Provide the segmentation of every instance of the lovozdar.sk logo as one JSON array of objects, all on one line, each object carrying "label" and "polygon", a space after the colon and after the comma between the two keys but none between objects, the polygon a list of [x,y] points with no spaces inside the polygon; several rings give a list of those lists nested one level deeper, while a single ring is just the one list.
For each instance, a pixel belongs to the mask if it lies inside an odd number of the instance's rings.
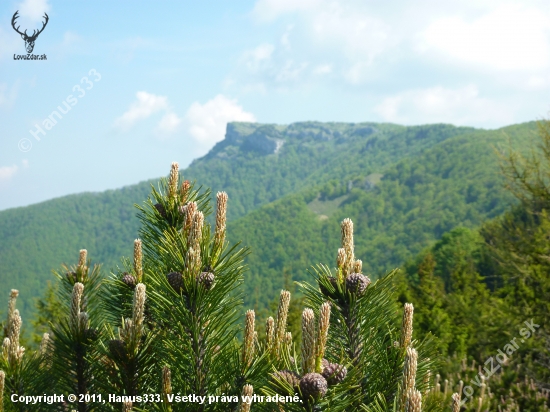
[{"label": "lovozdar.sk logo", "polygon": [[28,35],[26,29],[24,32],[20,31],[20,26],[16,26],[16,21],[19,16],[17,10],[13,16],[11,21],[13,29],[19,34],[20,34],[25,43],[25,47],[28,54],[26,55],[14,55],[14,60],[46,60],[47,58],[45,54],[41,55],[36,55],[32,54],[35,44],[36,39],[44,29],[48,23],[49,19],[47,13],[44,13],[44,18],[45,20],[41,29],[38,30],[34,29],[32,35]]}]

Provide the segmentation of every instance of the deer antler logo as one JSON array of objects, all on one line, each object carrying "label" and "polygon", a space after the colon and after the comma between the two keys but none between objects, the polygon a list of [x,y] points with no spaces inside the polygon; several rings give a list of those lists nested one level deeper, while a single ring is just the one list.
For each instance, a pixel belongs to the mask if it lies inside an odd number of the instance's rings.
[{"label": "deer antler logo", "polygon": [[31,36],[27,35],[27,29],[25,32],[21,32],[19,29],[20,26],[16,27],[15,28],[16,20],[18,17],[18,11],[16,11],[12,19],[12,26],[17,33],[19,33],[25,42],[25,46],[28,54],[32,53],[34,48],[35,42],[39,34],[43,31],[47,24],[49,20],[49,18],[47,14],[44,15],[45,21],[42,28],[39,30],[34,30]]}]

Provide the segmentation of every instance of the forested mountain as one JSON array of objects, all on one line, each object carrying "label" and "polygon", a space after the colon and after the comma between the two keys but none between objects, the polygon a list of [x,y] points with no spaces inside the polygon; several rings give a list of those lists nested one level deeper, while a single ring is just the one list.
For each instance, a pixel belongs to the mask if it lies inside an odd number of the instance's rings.
[{"label": "forested mountain", "polygon": [[473,131],[448,139],[417,155],[406,158],[383,170],[384,176],[377,185],[371,183],[369,172],[342,180],[336,181],[289,196],[260,208],[232,224],[229,231],[230,236],[252,246],[253,253],[248,258],[250,272],[247,286],[254,303],[261,308],[284,282],[283,273],[289,273],[293,279],[302,280],[308,277],[307,271],[312,262],[335,262],[336,257],[333,252],[338,246],[339,223],[348,216],[355,224],[357,257],[363,259],[363,270],[375,277],[403,264],[442,236],[446,232],[458,226],[476,228],[486,220],[499,215],[510,207],[512,196],[505,190],[500,176],[497,149],[502,148],[526,146],[536,130],[535,124],[526,124],[493,131]]},{"label": "forested mountain", "polygon": [[[498,215],[509,206],[509,197],[503,192],[497,171],[497,159],[493,146],[509,142],[520,147],[534,136],[535,123],[528,123],[494,131],[488,131],[442,125],[407,127],[388,124],[352,124],[307,122],[283,126],[237,123],[229,124],[225,140],[217,144],[206,156],[193,162],[183,176],[215,191],[224,190],[229,194],[230,240],[241,240],[252,249],[246,283],[248,304],[266,305],[282,283],[285,270],[293,279],[302,279],[312,262],[333,261],[334,243],[341,218],[350,216],[356,224],[358,257],[363,259],[366,270],[376,274],[399,265],[457,225],[476,227],[485,218]],[[69,196],[30,206],[0,212],[0,282],[6,287],[0,297],[0,307],[5,307],[9,288],[18,288],[22,294],[18,305],[27,317],[32,309],[32,297],[41,296],[52,268],[76,261],[79,248],[87,248],[92,259],[103,264],[106,272],[117,264],[121,256],[129,256],[138,227],[134,205],[147,199],[153,180],[118,190]]]},{"label": "forested mountain", "polygon": [[238,218],[261,206],[303,188],[311,187],[332,179],[344,179],[351,176],[378,172],[405,157],[412,157],[448,138],[472,131],[472,128],[455,127],[448,125],[437,125],[406,127],[388,124],[361,123],[357,124],[304,122],[283,126],[238,123],[228,124],[225,140],[219,143],[204,157],[192,163],[184,173],[185,177],[194,180],[214,191],[225,190],[231,197],[231,208],[228,213],[230,219]]}]

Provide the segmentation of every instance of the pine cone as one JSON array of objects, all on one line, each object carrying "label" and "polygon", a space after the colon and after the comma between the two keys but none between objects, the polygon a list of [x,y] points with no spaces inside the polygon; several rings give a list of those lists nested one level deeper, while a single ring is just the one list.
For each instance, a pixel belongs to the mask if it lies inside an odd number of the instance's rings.
[{"label": "pine cone", "polygon": [[169,283],[176,292],[180,293],[183,289],[183,276],[181,273],[177,272],[172,272],[167,275],[168,284]]},{"label": "pine cone", "polygon": [[317,373],[308,373],[301,378],[299,385],[301,392],[303,400],[307,402],[311,399],[316,401],[323,397],[326,393],[328,389],[328,385],[326,379],[321,375]]},{"label": "pine cone", "polygon": [[99,336],[99,332],[97,329],[93,328],[89,328],[85,330],[84,335],[87,341],[96,341]]},{"label": "pine cone", "polygon": [[167,217],[166,209],[165,208],[162,204],[158,203],[154,205],[154,206],[162,217],[166,219]]},{"label": "pine cone", "polygon": [[124,272],[122,279],[121,279],[129,288],[134,289],[136,285],[136,280],[134,276],[126,272]]},{"label": "pine cone", "polygon": [[210,290],[214,285],[215,281],[215,276],[213,273],[209,272],[201,272],[197,279],[197,282],[205,287],[206,290]]},{"label": "pine cone", "polygon": [[[329,297],[333,297],[334,293],[329,291],[323,284],[319,282],[319,286],[320,290],[323,294],[324,295]],[[330,283],[337,292],[338,289],[338,283],[337,278],[331,276],[327,278]]]},{"label": "pine cone", "polygon": [[108,342],[108,346],[111,353],[115,359],[121,359],[125,358],[126,354],[126,349],[125,345],[123,341],[119,339],[115,339],[113,340],[109,340]]},{"label": "pine cone", "polygon": [[362,274],[357,273],[353,273],[348,275],[346,279],[346,287],[348,291],[359,296],[363,295],[365,293],[366,289],[371,282],[369,278]]},{"label": "pine cone", "polygon": [[335,385],[341,383],[345,378],[347,374],[347,369],[345,366],[334,363],[330,363],[324,358],[322,362],[323,368],[322,376],[327,380],[328,385]]},{"label": "pine cone", "polygon": [[293,388],[297,388],[300,384],[300,378],[298,374],[292,371],[286,370],[281,370],[283,371],[278,371],[273,374],[274,378],[278,379],[278,380],[287,382],[289,386]]}]

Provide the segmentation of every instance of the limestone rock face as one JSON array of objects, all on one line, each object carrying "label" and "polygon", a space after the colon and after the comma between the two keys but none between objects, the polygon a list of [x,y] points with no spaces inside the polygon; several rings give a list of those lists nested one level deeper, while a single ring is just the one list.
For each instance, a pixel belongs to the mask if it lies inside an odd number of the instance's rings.
[{"label": "limestone rock face", "polygon": [[262,126],[250,135],[246,137],[242,145],[242,149],[246,151],[253,151],[265,155],[277,153],[284,144],[284,140],[281,139],[281,134],[275,128],[268,126]]}]

